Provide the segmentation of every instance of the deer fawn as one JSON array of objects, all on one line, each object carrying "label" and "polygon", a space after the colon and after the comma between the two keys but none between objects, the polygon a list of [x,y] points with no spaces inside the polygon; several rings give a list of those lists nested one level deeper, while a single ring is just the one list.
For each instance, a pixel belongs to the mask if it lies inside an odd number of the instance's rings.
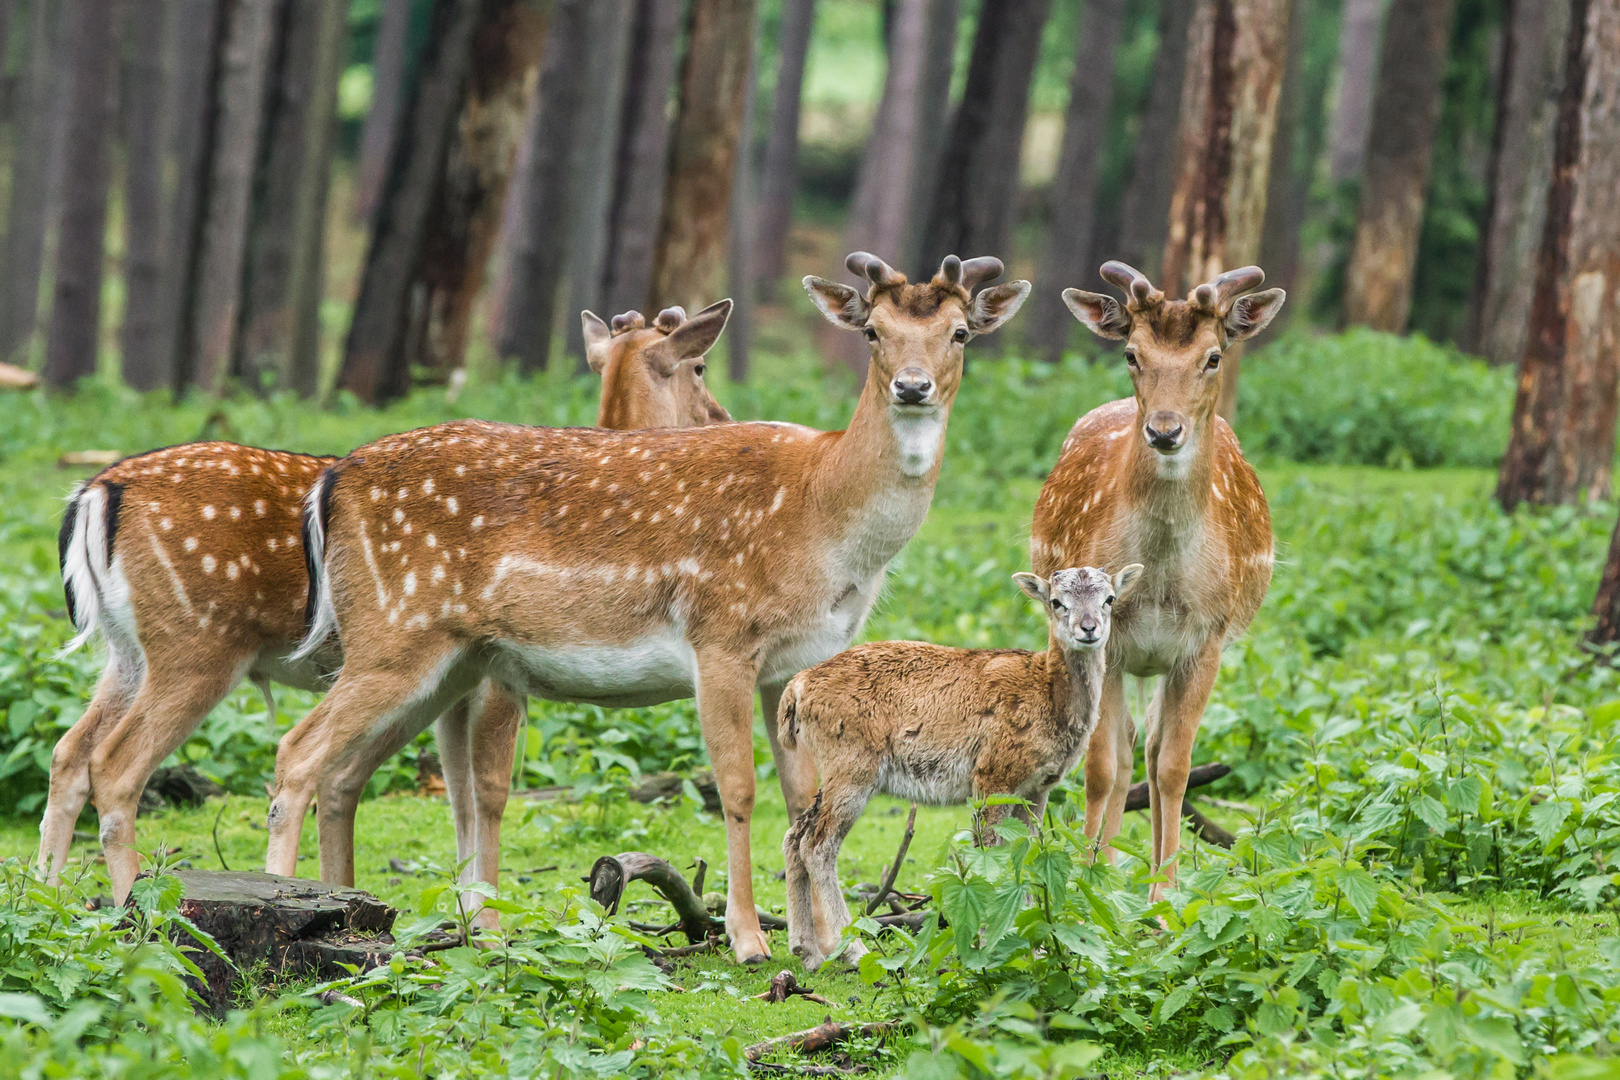
[{"label": "deer fawn", "polygon": [[[1099,722],[1086,757],[1086,833],[1105,846],[1119,830],[1133,765],[1136,730],[1125,704],[1123,676],[1163,676],[1145,717],[1153,863],[1173,882],[1183,800],[1195,735],[1218,671],[1222,647],[1244,631],[1265,597],[1273,562],[1273,541],[1266,498],[1229,425],[1216,414],[1223,348],[1263,331],[1286,300],[1282,289],[1253,292],[1265,279],[1258,266],[1232,270],[1194,289],[1190,301],[1168,301],[1141,273],[1116,261],[1102,266],[1102,277],[1126,291],[1127,302],[1070,288],[1062,295],[1076,318],[1099,336],[1122,341],[1136,395],[1095,408],[1077,421],[1036,503],[1031,540],[1032,567],[1039,573],[1083,561],[1100,565],[1145,564],[1139,583],[1116,610]],[[1151,892],[1157,900],[1166,886],[1159,882]]]},{"label": "deer fawn", "polygon": [[[267,865],[271,872],[292,873],[305,809],[317,799],[322,879],[346,883],[353,878],[352,815],[355,802],[374,768],[445,706],[486,675],[514,692],[618,707],[650,704],[694,695],[724,807],[730,867],[726,923],[737,958],[753,962],[769,955],[753,901],[749,829],[755,794],[752,742],[753,692],[761,688],[772,720],[781,686],[801,669],[843,649],[862,625],[892,559],[920,526],[932,498],[966,342],[1011,318],[1029,291],[1025,281],[972,292],[1002,270],[998,260],[947,258],[931,282],[916,286],[872,256],[857,252],[848,263],[872,282],[867,292],[809,277],[805,286],[827,319],[868,337],[873,365],[847,432],[820,432],[789,424],[738,423],[697,431],[606,432],[459,422],[381,439],[332,466],[311,493],[305,531],[315,559],[319,601],[308,642],[316,646],[334,626],[345,644],[345,665],[331,693],[279,746]],[[807,805],[814,782],[778,756],[790,809]]]},{"label": "deer fawn", "polygon": [[[778,724],[784,744],[806,746],[822,779],[813,807],[794,822],[784,840],[790,949],[811,969],[832,956],[850,919],[836,870],[840,846],[874,793],[886,793],[929,805],[960,805],[976,797],[1001,794],[1023,797],[1031,806],[1013,811],[1028,821],[1040,821],[1051,788],[1072,769],[1096,723],[1105,670],[1104,654],[1113,606],[1143,569],[1132,563],[1113,576],[1092,567],[1060,570],[1048,581],[1028,572],[1013,576],[1023,590],[1044,607],[1050,630],[1046,652],[951,648],[918,642],[896,641],[860,645],[794,677],[783,696]],[[990,844],[1007,805],[987,806],[982,833]],[[844,954],[851,961],[866,950],[856,942]]]},{"label": "deer fawn", "polygon": [[[323,470],[338,460],[213,442],[172,447],[123,460],[81,485],[69,502],[61,532],[62,569],[69,614],[78,631],[70,650],[100,631],[108,646],[108,662],[84,716],[59,740],[52,757],[50,792],[41,828],[40,873],[56,881],[70,850],[73,828],[87,798],[95,801],[114,899],[123,902],[139,869],[134,826],[136,804],[153,769],[189,736],[218,702],[245,677],[258,684],[271,708],[270,682],[311,690],[326,690],[342,656],[333,638],[296,661],[289,656],[304,632],[308,577],[300,528],[303,501]],[[702,384],[701,353],[718,338],[731,305],[725,301],[686,321],[675,308],[661,314],[653,330],[634,312],[615,318],[616,331],[588,312],[583,317],[591,365],[604,373],[602,413],[623,424],[687,424],[729,419]],[[495,882],[500,826],[523,708],[521,699],[489,685],[451,707],[438,723],[436,734],[456,823],[458,862],[470,859],[468,881]],[[478,916],[488,926],[494,912]]]}]

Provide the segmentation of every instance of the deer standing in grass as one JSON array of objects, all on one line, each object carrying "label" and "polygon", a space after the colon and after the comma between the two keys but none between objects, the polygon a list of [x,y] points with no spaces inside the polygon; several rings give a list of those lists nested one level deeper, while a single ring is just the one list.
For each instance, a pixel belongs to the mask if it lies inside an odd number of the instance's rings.
[{"label": "deer standing in grass", "polygon": [[[1074,767],[1096,725],[1113,607],[1143,568],[1133,563],[1112,576],[1094,567],[1060,570],[1047,580],[1029,572],[1013,575],[1026,594],[1041,604],[1049,623],[1049,647],[1044,651],[951,648],[922,642],[892,641],[860,645],[796,676],[783,694],[778,724],[785,745],[806,747],[822,780],[814,805],[794,822],[784,840],[790,949],[812,970],[833,954],[850,919],[837,874],[837,852],[871,797],[879,791],[928,805],[949,806],[996,794],[1019,796],[1030,805],[1012,811],[1028,823],[1041,820],[1050,790]],[[1000,803],[985,808],[982,835],[989,844],[1010,806]],[[866,950],[856,942],[843,955],[851,962]]]},{"label": "deer standing in grass", "polygon": [[1150,800],[1153,863],[1166,877],[1151,890],[1155,901],[1174,878],[1182,805],[1195,737],[1217,674],[1223,647],[1246,628],[1264,599],[1273,566],[1273,540],[1266,498],[1229,425],[1215,413],[1220,391],[1222,349],[1263,331],[1286,300],[1282,289],[1253,292],[1265,279],[1258,266],[1232,270],[1194,289],[1190,300],[1168,300],[1139,272],[1116,261],[1102,266],[1102,277],[1126,291],[1127,302],[1070,288],[1062,295],[1076,318],[1100,337],[1122,341],[1135,396],[1103,405],[1078,419],[1036,503],[1031,540],[1032,569],[1042,574],[1081,562],[1107,567],[1142,562],[1146,570],[1115,612],[1100,717],[1085,758],[1086,833],[1105,846],[1118,832],[1132,775],[1136,729],[1126,705],[1123,676],[1163,676],[1146,715],[1146,761]]},{"label": "deer standing in grass", "polygon": [[[812,277],[804,282],[817,307],[835,324],[867,336],[873,361],[848,430],[826,433],[788,424],[738,423],[700,430],[622,433],[461,422],[384,438],[332,466],[312,493],[305,531],[316,563],[319,601],[308,642],[320,642],[334,626],[345,646],[345,666],[328,698],[281,740],[270,814],[269,871],[292,873],[305,809],[316,799],[323,880],[353,882],[352,809],[373,769],[449,703],[486,676],[515,693],[611,706],[637,706],[694,696],[723,806],[729,867],[726,926],[738,959],[758,962],[770,954],[753,903],[749,830],[755,795],[752,732],[754,691],[761,689],[773,722],[780,689],[797,671],[837,653],[857,634],[879,592],[888,564],[922,524],[935,487],[966,342],[1010,319],[1029,292],[1026,281],[973,291],[1002,272],[998,260],[948,257],[930,283],[912,284],[877,258],[858,252],[847,263],[872,283],[866,292]],[[790,811],[807,806],[815,782],[781,747],[768,722]]]},{"label": "deer standing in grass", "polygon": [[[270,683],[325,691],[342,658],[334,638],[297,660],[289,658],[304,632],[308,582],[301,532],[302,504],[320,473],[338,460],[210,441],[173,447],[125,459],[80,486],[70,500],[61,531],[62,570],[69,615],[79,631],[70,649],[99,632],[107,641],[108,661],[84,716],[59,740],[54,753],[37,865],[46,880],[57,880],[69,854],[75,824],[87,798],[95,803],[115,901],[123,903],[139,870],[134,824],[138,799],[154,768],[191,735],[217,703],[245,677],[260,686],[273,717]],[[583,317],[590,362],[603,376],[602,417],[625,426],[698,424],[729,419],[702,384],[702,354],[718,337],[731,307],[728,300],[686,320],[677,308],[662,313],[651,329],[637,312],[616,317],[612,329],[587,311]],[[498,872],[499,831],[524,705],[522,699],[488,684],[449,707],[435,733],[455,818],[459,862],[477,856],[466,870],[467,881],[493,883]],[[478,918],[488,927],[495,913],[486,910]]]}]

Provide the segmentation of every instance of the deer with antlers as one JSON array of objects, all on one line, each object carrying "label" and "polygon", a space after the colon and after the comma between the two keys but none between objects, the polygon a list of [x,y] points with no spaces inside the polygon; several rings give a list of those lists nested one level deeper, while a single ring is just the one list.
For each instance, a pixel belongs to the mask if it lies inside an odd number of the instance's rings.
[{"label": "deer with antlers", "polygon": [[1076,422],[1036,503],[1031,540],[1032,568],[1041,576],[1077,563],[1116,567],[1139,562],[1146,567],[1114,611],[1100,715],[1085,758],[1086,833],[1105,846],[1118,832],[1132,775],[1136,729],[1125,703],[1123,675],[1163,677],[1147,710],[1145,751],[1151,808],[1152,862],[1167,876],[1151,890],[1156,900],[1174,878],[1182,805],[1195,735],[1217,674],[1223,647],[1246,628],[1264,599],[1273,566],[1273,540],[1266,498],[1229,425],[1217,415],[1223,348],[1262,332],[1286,300],[1282,289],[1254,292],[1265,278],[1258,266],[1229,271],[1194,289],[1189,300],[1167,300],[1140,271],[1109,261],[1100,274],[1127,293],[1124,305],[1108,296],[1068,288],[1063,299],[1079,321],[1101,337],[1122,341],[1135,396],[1097,407]]},{"label": "deer with antlers", "polygon": [[[345,646],[345,665],[331,693],[279,746],[266,869],[292,873],[305,809],[315,798],[323,880],[353,882],[353,807],[373,769],[449,704],[486,676],[514,693],[613,706],[645,705],[694,695],[723,806],[730,866],[726,924],[738,960],[759,962],[770,954],[753,901],[749,828],[755,797],[752,733],[754,691],[762,690],[772,731],[782,686],[797,672],[840,651],[857,633],[878,594],[889,562],[922,524],[935,486],[967,341],[1005,323],[1028,296],[1027,281],[974,290],[1002,272],[999,260],[947,258],[930,282],[915,285],[873,256],[856,252],[847,263],[871,283],[866,291],[811,277],[804,286],[828,320],[867,337],[872,367],[847,431],[823,432],[788,424],[738,423],[699,430],[633,432],[542,429],[474,422],[448,424],[378,440],[328,469],[310,497],[306,526],[319,595],[308,643],[317,646],[334,628]],[[814,794],[814,776],[778,757],[790,809],[802,809]]]},{"label": "deer with antlers", "polygon": [[[139,869],[134,823],[139,796],[156,766],[186,740],[219,701],[245,677],[260,686],[273,717],[270,683],[324,691],[342,660],[336,639],[324,640],[296,660],[289,657],[306,630],[307,571],[300,527],[304,498],[334,459],[213,442],[173,447],[125,459],[78,487],[69,502],[61,531],[62,568],[69,615],[78,630],[69,650],[98,634],[107,641],[108,662],[84,716],[57,742],[37,864],[43,877],[56,881],[68,855],[75,823],[87,799],[94,800],[115,901],[123,903]],[[635,311],[614,318],[612,328],[588,311],[582,315],[589,361],[603,376],[602,421],[627,426],[679,426],[730,420],[702,383],[702,357],[724,328],[731,302],[723,301],[688,319],[675,307],[660,314],[652,327]],[[451,706],[437,722],[436,735],[455,819],[458,855],[470,882],[494,883],[498,869],[499,831],[524,704],[522,698],[487,683]],[[487,927],[495,915],[488,910],[477,917]]]}]

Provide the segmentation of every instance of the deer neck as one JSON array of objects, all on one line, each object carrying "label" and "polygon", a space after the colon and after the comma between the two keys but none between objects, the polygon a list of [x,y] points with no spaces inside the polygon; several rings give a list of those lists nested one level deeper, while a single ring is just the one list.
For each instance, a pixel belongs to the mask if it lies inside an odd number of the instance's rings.
[{"label": "deer neck", "polygon": [[1047,663],[1056,715],[1070,732],[1085,734],[1092,730],[1098,718],[1102,685],[1106,671],[1105,650],[1100,648],[1086,651],[1066,651],[1053,636],[1049,641]]},{"label": "deer neck", "polygon": [[1144,551],[1158,558],[1169,557],[1195,541],[1209,512],[1215,447],[1215,424],[1213,414],[1196,422],[1193,445],[1187,447],[1170,462],[1164,461],[1135,431],[1130,435],[1124,469],[1124,482],[1133,511],[1133,517],[1142,531],[1139,535]]}]

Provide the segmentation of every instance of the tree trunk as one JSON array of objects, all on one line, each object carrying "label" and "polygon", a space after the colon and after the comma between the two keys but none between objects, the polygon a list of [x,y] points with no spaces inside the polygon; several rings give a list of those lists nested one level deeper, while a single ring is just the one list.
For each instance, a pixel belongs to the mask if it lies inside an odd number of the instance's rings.
[{"label": "tree trunk", "polygon": [[[1312,167],[1320,141],[1312,134],[1320,130],[1320,97],[1306,93],[1304,69],[1307,21],[1311,0],[1291,0],[1286,59],[1268,179],[1268,189],[1262,237],[1260,263],[1266,271],[1268,283],[1294,293],[1299,269],[1300,235],[1305,216]],[[1286,318],[1292,310],[1290,306],[1282,314]]]},{"label": "tree trunk", "polygon": [[661,215],[670,130],[667,111],[674,81],[681,25],[682,0],[638,0],[627,66],[627,79],[613,171],[612,194],[607,214],[602,289],[603,317],[644,306],[650,292],[653,258]]},{"label": "tree trunk", "polygon": [[382,191],[399,125],[406,80],[408,37],[412,5],[411,0],[382,0],[372,59],[372,99],[362,127],[354,217],[356,221],[369,221],[375,213]]},{"label": "tree trunk", "polygon": [[207,394],[221,394],[230,371],[242,300],[243,272],[256,166],[259,161],[264,128],[267,74],[275,42],[276,20],[283,0],[227,0],[217,83],[217,112],[203,218],[190,335],[192,381]]},{"label": "tree trunk", "polygon": [[[483,0],[483,12],[473,38],[470,77],[434,198],[411,290],[410,329],[404,341],[402,364],[422,366],[437,383],[463,364],[474,307],[499,230],[512,167],[529,109],[529,76],[538,61],[546,39],[546,6],[532,0]],[[601,10],[610,10],[612,3],[599,0]]]},{"label": "tree trunk", "polygon": [[[1367,150],[1379,56],[1379,28],[1383,0],[1344,0],[1338,58],[1339,79],[1337,103],[1331,126],[1330,145],[1330,178],[1337,183],[1360,175]],[[1405,18],[1394,25],[1406,26]]]},{"label": "tree trunk", "polygon": [[[1158,23],[1158,46],[1153,63],[1150,88],[1133,149],[1130,177],[1121,206],[1121,235],[1117,257],[1153,276],[1157,275],[1165,241],[1175,174],[1174,166],[1183,87],[1187,65],[1188,35],[1196,0],[1161,0]],[[1089,289],[1097,284],[1096,267],[1088,267],[1084,279]]]},{"label": "tree trunk", "polygon": [[10,54],[9,50],[10,34],[19,0],[0,0],[0,122],[9,115],[9,105],[8,82],[5,76],[6,61]]},{"label": "tree trunk", "polygon": [[75,0],[71,41],[71,85],[65,133],[68,158],[64,172],[53,303],[44,377],[49,386],[68,387],[97,370],[111,137],[116,105],[118,58],[118,30],[121,25],[122,0]]},{"label": "tree trunk", "polygon": [[1041,34],[1050,9],[1050,0],[983,0],[964,92],[953,116],[930,207],[923,266],[937,264],[945,255],[1010,257],[1009,245],[1017,204],[1020,157],[1030,89],[1039,54]]},{"label": "tree trunk", "polygon": [[1455,0],[1424,0],[1392,10],[1379,63],[1379,77],[1363,172],[1355,238],[1347,273],[1345,311],[1347,323],[1398,333],[1404,331],[1410,313],[1414,273],[1435,136],[1442,106],[1441,89]]},{"label": "tree trunk", "polygon": [[928,19],[918,102],[918,150],[905,243],[898,266],[906,269],[920,280],[928,279],[936,270],[938,264],[927,265],[925,252],[928,220],[947,140],[951,107],[951,93],[960,17],[960,0],[931,0],[928,9]]},{"label": "tree trunk", "polygon": [[249,235],[243,294],[242,328],[237,348],[237,370],[251,390],[299,385],[301,393],[312,393],[319,357],[303,355],[303,349],[319,350],[316,325],[330,156],[330,136],[345,26],[340,6],[320,0],[289,0],[284,11],[277,61],[269,81],[271,97]]},{"label": "tree trunk", "polygon": [[1551,181],[1554,130],[1566,48],[1569,0],[1511,0],[1507,26],[1503,34],[1503,60],[1485,220],[1485,235],[1479,256],[1468,338],[1469,347],[1497,364],[1515,363],[1523,355],[1535,282],[1536,255],[1545,219],[1546,191]]},{"label": "tree trunk", "polygon": [[728,377],[735,383],[746,382],[750,368],[756,284],[751,270],[755,261],[754,245],[757,231],[757,215],[754,138],[758,90],[758,49],[756,44],[749,67],[739,147],[736,154],[727,253],[727,291],[734,302],[727,324]]},{"label": "tree trunk", "polygon": [[755,279],[768,294],[786,271],[787,244],[796,184],[803,77],[814,20],[815,0],[784,0],[779,31],[779,54],[769,134],[761,170],[755,240]]},{"label": "tree trunk", "polygon": [[[1200,0],[1190,31],[1178,143],[1176,181],[1170,207],[1168,233],[1159,284],[1169,296],[1178,296],[1225,270],[1253,263],[1259,258],[1272,152],[1288,34],[1289,0]],[[1234,419],[1239,362],[1238,349],[1228,349],[1222,367],[1222,389],[1218,410],[1229,422]]]},{"label": "tree trunk", "polygon": [[409,369],[403,344],[413,304],[419,302],[413,286],[437,193],[472,65],[472,43],[481,20],[483,0],[435,0],[431,23],[414,89],[405,104],[389,161],[388,174],[375,215],[371,240],[345,348],[339,385],[369,404],[404,395],[409,389]]},{"label": "tree trunk", "polygon": [[165,35],[170,24],[167,0],[129,0],[125,30],[129,40],[125,60],[125,256],[124,260],[125,300],[122,330],[122,375],[127,384],[144,392],[167,387],[171,384],[172,349],[165,349],[161,336],[164,292],[167,285],[166,210],[162,192],[167,140],[165,101],[167,85]]},{"label": "tree trunk", "polygon": [[680,77],[680,95],[653,268],[649,310],[677,304],[691,310],[701,309],[715,297],[725,256],[732,188],[753,47],[756,0],[692,0],[687,48]]},{"label": "tree trunk", "polygon": [[1113,94],[1115,56],[1124,9],[1124,0],[1087,0],[1083,7],[1079,41],[1076,51],[1047,237],[1047,245],[1037,277],[1037,288],[1026,329],[1027,339],[1041,358],[1053,363],[1061,359],[1075,322],[1060,298],[1063,290],[1089,282],[1087,262],[1093,249],[1100,146],[1104,145]]},{"label": "tree trunk", "polygon": [[528,117],[530,148],[527,174],[520,178],[514,248],[508,255],[511,278],[497,344],[502,357],[517,357],[523,371],[543,370],[549,363],[559,290],[566,262],[578,185],[573,171],[595,22],[590,0],[559,0],[547,36],[538,79],[537,100]]},{"label": "tree trunk", "polygon": [[50,164],[58,138],[56,88],[64,37],[60,32],[66,6],[55,0],[37,0],[30,6],[26,56],[17,103],[9,211],[3,249],[5,272],[0,278],[0,361],[7,361],[27,345],[34,331],[48,217],[47,211]]},{"label": "tree trunk", "polygon": [[[1617,377],[1620,373],[1620,0],[1572,0],[1566,54],[1566,76],[1560,100],[1553,175],[1548,194],[1527,345],[1521,363],[1510,441],[1501,468],[1497,497],[1506,510],[1523,501],[1546,505],[1610,499],[1615,442]],[[1600,633],[1612,633],[1620,599],[1612,555],[1599,598]]]}]

